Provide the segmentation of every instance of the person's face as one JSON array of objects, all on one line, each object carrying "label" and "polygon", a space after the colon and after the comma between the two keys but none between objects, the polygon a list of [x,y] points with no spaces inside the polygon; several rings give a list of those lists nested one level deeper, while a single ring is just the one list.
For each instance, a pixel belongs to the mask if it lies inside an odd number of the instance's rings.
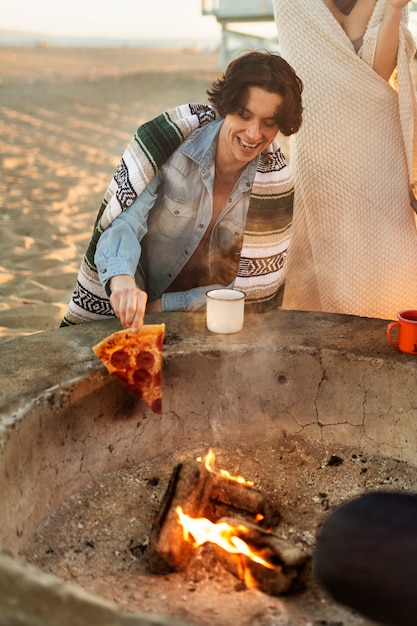
[{"label": "person's face", "polygon": [[226,115],[220,134],[220,138],[226,158],[239,162],[242,167],[254,158],[272,142],[279,130],[278,126],[274,118],[276,112],[283,99],[279,94],[268,92],[256,86],[249,87],[247,102],[242,110],[236,113]]}]

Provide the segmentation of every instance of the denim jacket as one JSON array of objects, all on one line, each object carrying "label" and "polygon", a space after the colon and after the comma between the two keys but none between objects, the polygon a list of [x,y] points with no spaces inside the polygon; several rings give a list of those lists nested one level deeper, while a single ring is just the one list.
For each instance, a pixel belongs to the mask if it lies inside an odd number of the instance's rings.
[{"label": "denim jacket", "polygon": [[[125,274],[135,276],[139,261],[146,274],[146,289],[150,302],[162,297],[162,310],[167,311],[187,311],[201,309],[205,303],[205,294],[208,289],[225,285],[207,285],[180,292],[165,292],[178,275],[199,244],[210,222],[212,214],[214,175],[214,163],[218,136],[223,120],[218,120],[209,123],[193,132],[172,155],[130,207],[123,211],[100,236],[95,256],[99,277],[104,285],[114,275]],[[214,226],[210,237],[210,255],[235,246],[241,247],[252,186],[258,162],[257,157],[244,168]]]}]

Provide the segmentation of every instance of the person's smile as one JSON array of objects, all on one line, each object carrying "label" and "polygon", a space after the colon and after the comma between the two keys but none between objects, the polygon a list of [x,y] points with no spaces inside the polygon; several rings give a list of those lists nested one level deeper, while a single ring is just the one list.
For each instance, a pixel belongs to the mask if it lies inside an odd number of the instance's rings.
[{"label": "person's smile", "polygon": [[259,143],[250,143],[247,141],[238,136],[237,138],[239,143],[243,149],[249,150],[254,150],[261,144]]}]

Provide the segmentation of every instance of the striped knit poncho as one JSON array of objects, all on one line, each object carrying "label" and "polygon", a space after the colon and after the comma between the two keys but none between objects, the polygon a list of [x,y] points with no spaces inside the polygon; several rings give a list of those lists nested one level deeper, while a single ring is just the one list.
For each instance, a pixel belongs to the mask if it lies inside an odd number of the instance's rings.
[{"label": "striped knit poncho", "polygon": [[[61,326],[66,326],[90,321],[108,319],[114,316],[109,299],[99,279],[94,260],[97,243],[101,234],[121,212],[130,206],[168,158],[195,129],[218,118],[216,111],[211,106],[200,104],[185,104],[165,112],[153,120],[139,127],[124,153],[106,192],[98,213],[90,243],[81,264],[74,290]],[[278,293],[285,280],[285,260],[291,232],[293,193],[293,180],[278,143],[274,141],[265,152],[261,153],[251,195],[239,267],[234,287],[245,290],[247,303],[254,305],[254,310],[265,310],[276,305]]]}]

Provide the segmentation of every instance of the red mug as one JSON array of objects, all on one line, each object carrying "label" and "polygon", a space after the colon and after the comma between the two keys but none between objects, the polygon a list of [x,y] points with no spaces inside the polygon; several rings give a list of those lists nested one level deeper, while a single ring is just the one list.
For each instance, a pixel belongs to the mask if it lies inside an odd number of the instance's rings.
[{"label": "red mug", "polygon": [[[397,347],[400,351],[411,354],[417,354],[417,310],[405,310],[398,313],[397,314],[398,321],[395,321],[388,324],[386,331],[389,342],[395,347]],[[397,329],[397,332],[393,333],[393,329]]]}]

